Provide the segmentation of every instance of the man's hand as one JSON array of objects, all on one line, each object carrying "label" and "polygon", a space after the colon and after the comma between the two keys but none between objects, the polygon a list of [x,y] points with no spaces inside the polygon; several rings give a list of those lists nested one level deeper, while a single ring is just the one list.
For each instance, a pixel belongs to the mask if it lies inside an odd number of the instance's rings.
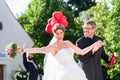
[{"label": "man's hand", "polygon": [[95,41],[94,46],[92,50],[92,54],[94,54],[98,49],[104,45],[104,43],[100,40],[96,42]]}]

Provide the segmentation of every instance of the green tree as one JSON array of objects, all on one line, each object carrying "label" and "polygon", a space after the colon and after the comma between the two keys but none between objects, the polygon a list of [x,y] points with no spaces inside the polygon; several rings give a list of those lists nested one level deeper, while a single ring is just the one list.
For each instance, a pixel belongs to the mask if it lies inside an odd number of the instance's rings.
[{"label": "green tree", "polygon": [[73,11],[76,17],[78,17],[80,11],[83,11],[89,9],[91,7],[96,5],[96,0],[70,0],[66,1],[66,8]]}]

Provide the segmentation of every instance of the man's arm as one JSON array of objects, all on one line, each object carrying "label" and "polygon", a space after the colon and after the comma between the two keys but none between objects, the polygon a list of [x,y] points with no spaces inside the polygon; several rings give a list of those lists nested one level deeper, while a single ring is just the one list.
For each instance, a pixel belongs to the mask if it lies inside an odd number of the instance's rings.
[{"label": "man's arm", "polygon": [[109,57],[106,53],[105,55],[104,47],[102,47],[102,58],[105,62],[109,63],[110,61]]},{"label": "man's arm", "polygon": [[23,54],[23,61],[24,67],[25,67],[27,71],[29,71],[27,58],[26,53],[25,51]]}]

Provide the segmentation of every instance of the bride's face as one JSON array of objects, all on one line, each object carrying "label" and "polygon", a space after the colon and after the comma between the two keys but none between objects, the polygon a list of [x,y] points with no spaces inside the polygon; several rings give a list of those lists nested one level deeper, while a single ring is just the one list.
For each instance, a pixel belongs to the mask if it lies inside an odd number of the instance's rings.
[{"label": "bride's face", "polygon": [[59,29],[55,31],[54,35],[57,41],[59,41],[63,40],[64,36],[64,31],[60,29]]}]

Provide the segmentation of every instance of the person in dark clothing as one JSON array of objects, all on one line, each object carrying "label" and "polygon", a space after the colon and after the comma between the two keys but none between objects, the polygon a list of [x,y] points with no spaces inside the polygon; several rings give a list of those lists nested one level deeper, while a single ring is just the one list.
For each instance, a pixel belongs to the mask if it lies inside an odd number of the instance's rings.
[{"label": "person in dark clothing", "polygon": [[27,80],[41,80],[40,75],[41,73],[43,76],[43,69],[41,68],[39,68],[38,64],[36,64],[33,60],[33,54],[26,55],[28,54],[25,52],[23,54],[23,62],[25,69],[26,67],[27,72],[29,72],[29,74]]},{"label": "person in dark clothing", "polygon": [[[103,45],[102,47],[97,50],[96,48],[95,50],[95,47],[87,54],[83,56],[82,55],[78,55],[79,59],[79,64],[81,64],[84,71],[88,80],[104,80],[103,77],[103,75],[101,63],[101,58],[107,62],[108,63],[110,62],[111,58],[111,56],[106,55],[104,49]],[[94,35],[94,33],[96,29],[96,25],[94,21],[88,21],[84,24],[83,29],[84,36],[80,38],[76,41],[76,45],[80,48],[83,49],[89,46],[99,40],[103,40],[99,37]]]},{"label": "person in dark clothing", "polygon": [[3,26],[1,21],[0,24],[0,30],[2,30]]}]

